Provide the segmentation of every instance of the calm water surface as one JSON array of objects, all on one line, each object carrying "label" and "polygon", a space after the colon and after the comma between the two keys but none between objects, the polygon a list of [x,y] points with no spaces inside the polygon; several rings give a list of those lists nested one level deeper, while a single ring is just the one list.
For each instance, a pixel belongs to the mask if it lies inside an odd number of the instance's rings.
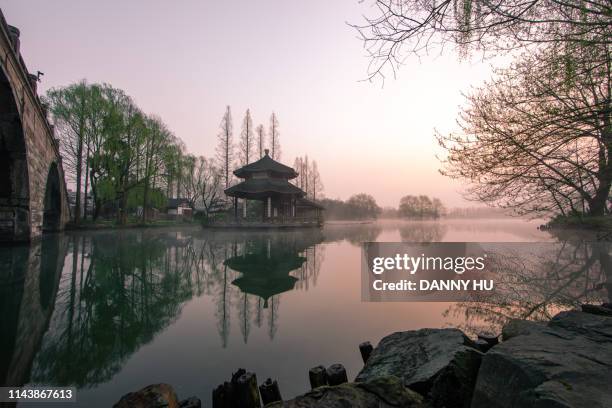
[{"label": "calm water surface", "polygon": [[[256,372],[260,382],[269,377],[278,379],[284,398],[308,391],[308,368],[321,364],[343,363],[352,379],[362,366],[357,344],[368,339],[374,343],[393,331],[433,327],[460,327],[469,332],[483,328],[495,328],[511,317],[545,318],[563,308],[575,306],[605,286],[605,274],[591,270],[589,247],[574,237],[558,238],[537,230],[535,221],[505,220],[418,222],[383,221],[370,224],[328,225],[321,230],[276,233],[256,232],[211,232],[196,228],[131,230],[66,234],[48,236],[38,244],[21,247],[0,248],[0,384],[72,385],[77,387],[78,407],[112,406],[123,394],[155,382],[171,383],[181,398],[197,394],[208,406],[211,390],[240,367]],[[360,301],[360,243],[366,241],[398,242],[469,241],[560,241],[564,252],[580,259],[584,267],[576,274],[556,275],[553,285],[547,280],[526,286],[519,295],[530,301],[508,302],[508,298],[491,305],[459,303],[364,303]]]}]

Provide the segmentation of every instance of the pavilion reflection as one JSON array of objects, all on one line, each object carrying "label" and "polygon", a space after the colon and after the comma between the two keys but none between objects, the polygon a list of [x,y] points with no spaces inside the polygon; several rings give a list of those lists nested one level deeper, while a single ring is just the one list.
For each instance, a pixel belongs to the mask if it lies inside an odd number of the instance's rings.
[{"label": "pavilion reflection", "polygon": [[[247,343],[253,322],[259,329],[266,319],[269,339],[273,340],[278,329],[280,297],[283,293],[294,290],[306,290],[316,282],[324,256],[324,248],[317,245],[324,241],[320,229],[298,231],[233,233],[232,242],[223,264],[224,282],[231,282],[230,286],[224,284],[217,313],[219,323],[218,327],[223,347],[227,346],[230,327],[229,300],[234,297],[239,308],[239,325],[244,343]],[[231,294],[235,291],[236,295]]]},{"label": "pavilion reflection", "polygon": [[308,249],[323,241],[320,233],[303,233],[280,237],[273,236],[263,237],[253,237],[245,246],[245,252],[240,255],[233,256],[225,260],[224,264],[233,270],[242,273],[240,277],[231,282],[245,294],[257,296],[263,300],[263,307],[268,308],[269,299],[284,292],[293,290],[299,278],[290,274],[296,270],[303,278],[302,269],[307,260]]},{"label": "pavilion reflection", "polygon": [[293,254],[287,254],[286,257],[280,254],[268,257],[263,253],[258,254],[252,254],[231,258],[226,260],[225,264],[232,269],[243,274],[243,276],[234,280],[232,284],[238,287],[243,293],[260,297],[264,302],[263,307],[268,309],[268,301],[273,296],[293,289],[298,279],[290,275],[289,272],[296,270],[305,262],[306,258]]}]

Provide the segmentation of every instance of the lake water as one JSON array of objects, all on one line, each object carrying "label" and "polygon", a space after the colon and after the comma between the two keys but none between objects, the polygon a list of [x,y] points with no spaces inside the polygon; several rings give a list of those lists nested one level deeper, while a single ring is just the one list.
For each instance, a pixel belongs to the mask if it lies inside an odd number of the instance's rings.
[{"label": "lake water", "polygon": [[[594,271],[588,246],[572,233],[562,239],[536,229],[537,223],[511,219],[416,222],[383,221],[369,224],[328,224],[321,230],[282,232],[214,232],[195,227],[164,229],[140,229],[54,234],[33,245],[0,248],[0,384],[71,385],[77,387],[77,407],[110,406],[124,394],[154,382],[172,383],[181,399],[197,394],[208,407],[212,390],[241,366],[256,373],[260,382],[270,377],[278,380],[284,398],[308,391],[308,368],[321,364],[343,363],[352,379],[362,366],[358,343],[368,340],[374,344],[393,331],[435,327],[460,327],[470,333],[483,328],[497,330],[509,317],[546,318],[561,309],[575,306],[586,300],[600,301],[597,289],[606,288],[606,272]],[[501,301],[489,304],[449,303],[368,303],[360,301],[360,243],[366,241],[396,242],[475,241],[532,242],[555,241],[585,268],[568,275],[558,271],[555,279],[531,281],[518,294],[520,302]]]}]

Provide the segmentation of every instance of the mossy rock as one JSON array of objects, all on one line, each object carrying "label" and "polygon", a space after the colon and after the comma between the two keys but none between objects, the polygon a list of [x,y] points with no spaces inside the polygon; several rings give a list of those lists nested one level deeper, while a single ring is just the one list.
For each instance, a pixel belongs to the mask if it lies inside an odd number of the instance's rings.
[{"label": "mossy rock", "polygon": [[391,408],[395,407],[410,408],[422,408],[422,396],[404,387],[400,379],[393,376],[387,376],[360,383],[348,383],[335,386],[329,386],[319,387],[305,394],[288,401],[274,403],[266,405],[267,408],[307,408],[311,407],[324,408]]}]

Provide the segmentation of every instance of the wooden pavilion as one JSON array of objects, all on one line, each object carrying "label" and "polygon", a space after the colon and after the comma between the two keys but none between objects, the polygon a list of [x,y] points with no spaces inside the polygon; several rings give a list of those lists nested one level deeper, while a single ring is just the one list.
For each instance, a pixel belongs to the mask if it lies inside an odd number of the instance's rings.
[{"label": "wooden pavilion", "polygon": [[[313,227],[322,225],[322,207],[313,201],[305,199],[306,194],[303,190],[288,181],[298,177],[297,172],[292,168],[276,161],[269,156],[269,151],[267,148],[263,157],[234,171],[235,175],[243,181],[226,189],[225,194],[233,199],[233,220],[229,220],[221,226],[268,227]],[[262,202],[262,210],[260,215],[253,217],[247,215],[247,203],[250,199]],[[242,211],[239,211],[239,200],[242,201]]]}]

